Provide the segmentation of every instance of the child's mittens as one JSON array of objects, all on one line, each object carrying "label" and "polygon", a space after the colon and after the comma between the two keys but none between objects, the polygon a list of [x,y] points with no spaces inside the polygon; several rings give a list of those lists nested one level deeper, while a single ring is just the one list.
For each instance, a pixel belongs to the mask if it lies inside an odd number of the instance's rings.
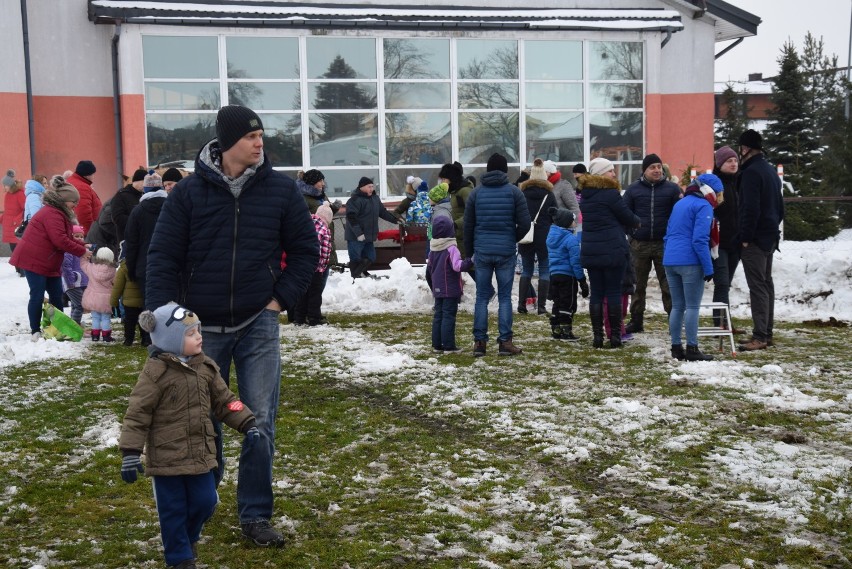
[{"label": "child's mittens", "polygon": [[463,259],[460,268],[460,272],[466,272],[470,270],[473,265],[473,263],[472,259],[468,257],[468,258]]},{"label": "child's mittens", "polygon": [[589,287],[586,279],[584,278],[580,280],[579,281],[579,285],[581,290],[581,294],[583,298],[588,298],[590,293],[589,291]]},{"label": "child's mittens", "polygon": [[127,454],[122,458],[121,473],[122,479],[127,483],[133,483],[137,481],[138,473],[144,473],[144,467],[141,462],[139,454]]},{"label": "child's mittens", "polygon": [[260,438],[260,434],[258,429],[256,426],[252,426],[251,428],[246,431],[244,441],[245,450],[251,450],[255,445]]}]

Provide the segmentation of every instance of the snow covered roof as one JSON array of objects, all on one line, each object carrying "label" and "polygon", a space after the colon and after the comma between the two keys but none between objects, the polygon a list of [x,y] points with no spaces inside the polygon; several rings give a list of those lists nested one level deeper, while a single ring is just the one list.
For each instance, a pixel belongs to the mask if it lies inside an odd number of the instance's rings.
[{"label": "snow covered roof", "polygon": [[522,30],[592,30],[679,31],[683,29],[680,11],[665,9],[568,9],[519,7],[515,8],[499,8],[471,6],[423,7],[376,4],[315,4],[271,1],[199,0],[192,2],[174,2],[162,0],[89,0],[89,19],[97,24],[131,23],[142,24],[292,28],[353,28],[423,30],[456,29],[489,30],[501,29]]},{"label": "snow covered roof", "polygon": [[774,87],[774,81],[718,81],[714,83],[714,90],[716,94],[720,94],[724,92],[728,84],[732,85],[734,90],[738,93],[755,94],[772,94]]}]

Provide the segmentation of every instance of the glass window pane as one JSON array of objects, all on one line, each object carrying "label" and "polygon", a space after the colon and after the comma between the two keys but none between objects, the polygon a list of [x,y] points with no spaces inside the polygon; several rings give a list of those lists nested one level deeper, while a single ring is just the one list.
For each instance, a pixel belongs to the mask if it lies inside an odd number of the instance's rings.
[{"label": "glass window pane", "polygon": [[267,113],[259,115],[263,123],[264,129],[264,149],[273,165],[277,167],[297,167],[303,165],[301,139],[302,135],[301,122],[301,115],[296,113],[288,114],[271,114]]},{"label": "glass window pane", "polygon": [[183,160],[192,163],[202,146],[216,136],[215,131],[216,113],[157,114],[149,113],[146,115],[148,150],[148,164],[155,164]]},{"label": "glass window pane", "polygon": [[449,109],[451,105],[450,83],[385,83],[385,109]]},{"label": "glass window pane", "polygon": [[220,108],[220,89],[218,83],[209,83],[147,82],[145,86],[145,109],[150,110],[211,110]]},{"label": "glass window pane", "polygon": [[517,83],[458,83],[458,89],[459,107],[469,109],[492,109],[519,108],[519,87]]},{"label": "glass window pane", "polygon": [[378,143],[377,113],[309,113],[311,150],[310,161],[316,168],[320,165],[377,165],[379,156]]},{"label": "glass window pane", "polygon": [[509,162],[519,162],[519,113],[459,113],[459,160],[462,164],[475,163],[486,163],[491,154],[498,152],[506,156]]},{"label": "glass window pane", "polygon": [[590,80],[643,80],[643,46],[641,42],[590,42],[590,53],[589,58]]},{"label": "glass window pane", "polygon": [[576,41],[526,41],[524,46],[525,50],[525,79],[574,80],[582,79],[582,42]]},{"label": "glass window pane", "polygon": [[149,78],[218,78],[219,74],[218,63],[218,46],[216,37],[184,37],[162,36],[143,36],[143,47],[144,77]]},{"label": "glass window pane", "polygon": [[592,157],[600,155],[612,161],[619,161],[642,160],[643,154],[643,114],[639,112],[598,112],[590,114],[590,129],[591,151]]},{"label": "glass window pane", "polygon": [[257,110],[269,109],[274,110],[300,110],[300,91],[298,83],[264,83],[230,82],[228,86],[229,103],[245,106]]},{"label": "glass window pane", "polygon": [[463,79],[518,79],[518,57],[517,42],[512,40],[478,40],[459,40],[457,44],[458,76]]},{"label": "glass window pane", "polygon": [[531,163],[536,158],[558,162],[575,162],[583,159],[584,139],[583,112],[567,113],[541,113],[526,113],[527,154],[526,162]]},{"label": "glass window pane", "polygon": [[451,133],[451,113],[386,113],[386,163],[391,164],[442,164],[450,162],[452,146]]},{"label": "glass window pane", "polygon": [[377,105],[377,88],[375,83],[362,83],[349,82],[345,83],[316,83],[310,84],[310,109],[375,109]]},{"label": "glass window pane", "polygon": [[594,83],[589,85],[590,108],[643,108],[643,85],[639,83],[629,84],[605,83]]},{"label": "glass window pane", "polygon": [[384,39],[384,74],[386,79],[449,79],[449,40],[403,39]]},{"label": "glass window pane", "polygon": [[[344,202],[356,188],[361,177],[367,177],[374,181],[376,185],[376,192],[380,194],[382,185],[377,168],[360,168],[337,170],[333,170],[326,168],[324,163],[312,162],[313,167],[320,169],[324,173],[327,186],[325,192],[331,198],[343,198]],[[336,236],[342,236],[343,232],[341,230]]]},{"label": "glass window pane", "polygon": [[553,109],[574,108],[572,109],[582,108],[583,97],[582,84],[578,83],[526,83],[526,108],[531,109],[542,109],[544,108]]},{"label": "glass window pane", "polygon": [[307,39],[308,78],[377,78],[375,40],[366,38],[320,38],[312,37]]},{"label": "glass window pane", "polygon": [[[466,166],[464,171],[465,177],[472,176],[477,180],[477,187],[480,183],[481,178],[486,172],[485,166],[473,167]],[[520,175],[520,167],[516,165],[509,165],[507,174],[509,182],[515,184]]]},{"label": "glass window pane", "polygon": [[639,179],[643,172],[640,163],[635,163],[631,164],[616,164],[615,167],[618,179],[623,189],[625,189],[631,184]]},{"label": "glass window pane", "polygon": [[406,180],[409,175],[413,175],[419,177],[426,182],[430,188],[437,184],[438,174],[441,168],[437,167],[426,168],[415,165],[414,166],[405,168],[388,168],[387,173],[387,181],[386,185],[387,191],[384,195],[388,197],[403,196],[405,193],[405,188]]},{"label": "glass window pane", "polygon": [[227,63],[228,78],[267,79],[299,79],[299,47],[297,38],[227,37],[226,41]]}]

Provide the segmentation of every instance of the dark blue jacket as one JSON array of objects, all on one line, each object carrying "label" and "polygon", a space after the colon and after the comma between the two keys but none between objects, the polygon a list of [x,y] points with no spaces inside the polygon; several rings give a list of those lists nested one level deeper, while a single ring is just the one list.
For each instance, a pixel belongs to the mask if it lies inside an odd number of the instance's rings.
[{"label": "dark blue jacket", "polygon": [[742,164],[737,189],[740,215],[739,219],[740,225],[739,229],[741,242],[757,244],[762,250],[769,252],[776,248],[780,237],[779,227],[784,218],[784,205],[782,197],[780,179],[775,169],[766,160],[763,154],[758,154]]},{"label": "dark blue jacket", "polygon": [[146,276],[147,258],[148,251],[160,212],[167,196],[166,191],[162,189],[142,195],[138,204],[133,209],[128,218],[124,234],[125,238],[126,266],[129,279],[134,281],[138,278]]},{"label": "dark blue jacket", "polygon": [[575,234],[573,229],[567,229],[553,224],[550,229],[546,241],[548,250],[550,275],[556,274],[572,276],[579,280],[585,277],[580,260],[581,243],[580,236]]},{"label": "dark blue jacket", "polygon": [[[314,226],[303,198],[290,178],[273,170],[268,157],[244,183],[239,197],[235,197],[220,171],[210,161],[209,154],[218,152],[218,143],[214,140],[203,148],[196,159],[195,172],[182,180],[173,188],[161,211],[148,253],[146,308],[152,310],[171,301],[176,301],[197,313],[204,326],[232,327],[242,325],[258,314],[274,299],[285,309],[291,309],[307,289],[319,260],[319,246]],[[286,269],[282,269],[282,255],[286,250]]]},{"label": "dark blue jacket", "polygon": [[464,232],[464,249],[469,256],[479,253],[501,256],[515,255],[517,251],[516,243],[524,236],[531,226],[531,219],[525,198],[519,189],[508,182],[507,174],[501,171],[488,171],[481,178],[481,185],[471,192],[465,208],[463,228]]},{"label": "dark blue jacket", "polygon": [[739,232],[739,203],[737,185],[738,176],[723,173],[717,169],[712,172],[719,177],[724,186],[723,202],[714,209],[714,217],[718,220],[720,237],[720,248],[730,250],[739,250],[741,243]]},{"label": "dark blue jacket", "polygon": [[379,229],[378,222],[379,217],[394,224],[398,222],[397,218],[387,210],[376,193],[369,195],[356,188],[351,194],[346,204],[346,221],[344,237],[348,241],[356,241],[359,235],[364,235],[365,241],[370,242],[376,241]]},{"label": "dark blue jacket", "polygon": [[684,198],[676,204],[669,221],[665,238],[663,261],[663,266],[680,266],[701,265],[705,276],[713,275],[714,271],[709,245],[711,225],[713,217],[713,209],[710,203],[699,191],[688,191]]},{"label": "dark blue jacket", "polygon": [[629,249],[625,234],[625,227],[637,227],[640,222],[639,217],[629,210],[621,197],[616,180],[602,176],[586,175],[581,178],[582,199],[579,206],[583,217],[583,225],[581,253],[581,265],[586,268],[613,268],[627,263]]},{"label": "dark blue jacket", "polygon": [[639,180],[630,185],[624,194],[623,199],[628,209],[638,216],[642,225],[631,233],[633,238],[642,241],[662,240],[665,234],[669,219],[673,208],[680,198],[680,188],[672,182],[663,180],[653,185],[642,176]]}]

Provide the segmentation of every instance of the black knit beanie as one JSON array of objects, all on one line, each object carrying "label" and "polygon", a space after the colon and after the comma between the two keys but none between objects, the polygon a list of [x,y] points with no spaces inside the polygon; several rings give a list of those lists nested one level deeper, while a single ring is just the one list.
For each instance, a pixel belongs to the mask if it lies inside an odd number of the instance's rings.
[{"label": "black knit beanie", "polygon": [[367,185],[373,184],[373,180],[367,177],[361,177],[361,178],[358,183],[358,189],[359,189]]},{"label": "black knit beanie", "polygon": [[508,170],[508,166],[507,159],[502,155],[498,153],[494,153],[488,159],[486,167],[486,171],[501,171],[507,174]]},{"label": "black knit beanie", "polygon": [[645,156],[642,162],[642,172],[644,172],[652,165],[657,163],[662,164],[661,158],[657,155],[652,153]]},{"label": "black knit beanie", "polygon": [[310,186],[314,185],[320,181],[325,179],[324,174],[320,170],[316,169],[310,169],[304,173],[303,178],[304,183]]},{"label": "black knit beanie", "polygon": [[216,131],[220,149],[223,153],[229,149],[244,136],[251,132],[264,129],[262,122],[258,115],[252,110],[246,107],[235,105],[229,105],[221,108],[217,114]]}]

